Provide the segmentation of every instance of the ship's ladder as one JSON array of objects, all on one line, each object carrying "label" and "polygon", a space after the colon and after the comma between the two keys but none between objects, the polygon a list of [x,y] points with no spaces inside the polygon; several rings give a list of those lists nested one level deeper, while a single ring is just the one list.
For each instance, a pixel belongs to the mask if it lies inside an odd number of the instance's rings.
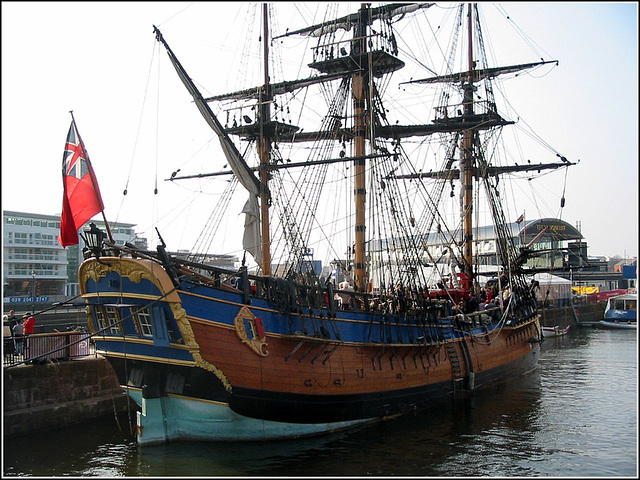
[{"label": "ship's ladder", "polygon": [[464,377],[459,357],[454,343],[449,342],[446,344],[447,352],[450,362],[452,371],[453,389],[455,395],[455,392],[464,388]]}]

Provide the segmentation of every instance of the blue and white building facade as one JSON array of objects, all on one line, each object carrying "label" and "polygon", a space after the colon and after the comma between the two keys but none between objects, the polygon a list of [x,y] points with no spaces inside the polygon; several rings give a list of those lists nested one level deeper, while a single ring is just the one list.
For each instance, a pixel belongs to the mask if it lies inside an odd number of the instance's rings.
[{"label": "blue and white building facade", "polygon": [[[3,214],[2,261],[3,291],[3,310],[15,309],[17,311],[30,310],[78,295],[77,275],[78,267],[82,260],[82,243],[64,248],[58,242],[60,227],[60,215],[48,215],[4,210]],[[125,242],[135,243],[146,249],[146,240],[137,238],[134,229],[135,224],[123,223],[109,223],[115,242],[123,246]],[[91,220],[97,227],[104,229],[104,222],[100,220]]]}]

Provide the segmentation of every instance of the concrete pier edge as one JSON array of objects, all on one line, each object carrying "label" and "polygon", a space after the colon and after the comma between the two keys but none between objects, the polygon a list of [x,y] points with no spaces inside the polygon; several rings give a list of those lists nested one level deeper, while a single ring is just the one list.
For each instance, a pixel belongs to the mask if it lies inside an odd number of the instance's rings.
[{"label": "concrete pier edge", "polygon": [[44,364],[29,364],[3,368],[3,435],[8,436],[68,426],[104,417],[110,416],[115,425],[115,415],[139,408],[121,389],[114,371],[108,361],[103,356],[88,356],[64,361],[48,361]]}]

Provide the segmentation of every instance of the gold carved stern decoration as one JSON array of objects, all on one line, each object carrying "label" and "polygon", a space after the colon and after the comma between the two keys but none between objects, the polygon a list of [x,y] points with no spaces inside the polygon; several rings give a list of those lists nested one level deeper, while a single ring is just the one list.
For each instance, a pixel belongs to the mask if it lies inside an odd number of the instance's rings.
[{"label": "gold carved stern decoration", "polygon": [[246,344],[252,351],[261,356],[267,356],[268,352],[266,340],[266,334],[260,317],[255,317],[248,307],[243,306],[234,319],[234,324],[236,333],[241,342]]}]

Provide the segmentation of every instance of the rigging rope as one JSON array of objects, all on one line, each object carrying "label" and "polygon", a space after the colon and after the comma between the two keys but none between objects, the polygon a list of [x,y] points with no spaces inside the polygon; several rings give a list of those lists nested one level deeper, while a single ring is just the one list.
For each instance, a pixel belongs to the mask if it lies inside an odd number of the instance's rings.
[{"label": "rigging rope", "polygon": [[115,221],[117,223],[124,204],[124,199],[128,192],[129,184],[138,142],[140,137],[140,133],[145,106],[151,77],[151,72],[156,52],[159,47],[154,39],[152,39],[153,45],[151,58],[147,75],[140,114],[132,153],[128,172],[119,209],[118,210]]}]

